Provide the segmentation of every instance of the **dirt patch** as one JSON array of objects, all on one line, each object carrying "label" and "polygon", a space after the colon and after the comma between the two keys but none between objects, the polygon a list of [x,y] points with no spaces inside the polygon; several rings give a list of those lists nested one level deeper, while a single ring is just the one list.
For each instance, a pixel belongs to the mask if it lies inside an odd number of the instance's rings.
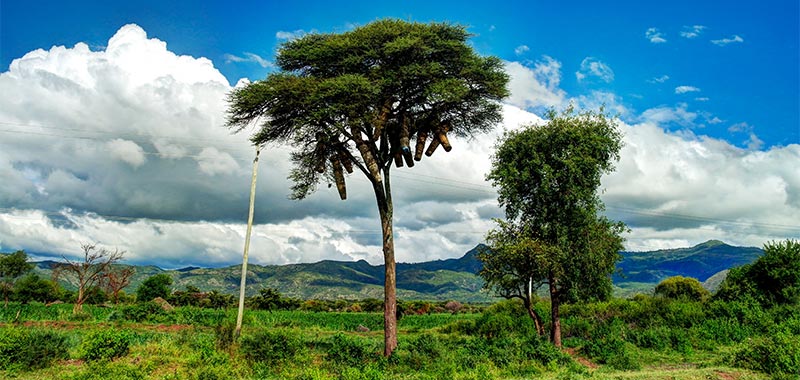
[{"label": "dirt patch", "polygon": [[738,380],[739,377],[729,373],[721,371],[714,371],[714,372],[719,380]]},{"label": "dirt patch", "polygon": [[586,367],[592,369],[596,369],[600,367],[597,364],[584,357],[577,354],[577,350],[574,348],[567,348],[563,350],[569,355],[578,363]]}]

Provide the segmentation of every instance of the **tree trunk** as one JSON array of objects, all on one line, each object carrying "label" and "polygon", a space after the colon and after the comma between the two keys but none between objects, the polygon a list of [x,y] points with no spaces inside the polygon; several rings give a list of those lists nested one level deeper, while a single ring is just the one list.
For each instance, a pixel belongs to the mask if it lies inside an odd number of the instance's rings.
[{"label": "tree trunk", "polygon": [[551,276],[549,280],[549,287],[551,302],[551,341],[553,345],[560,348],[562,347],[561,336],[560,307],[559,292],[557,286],[557,280]]},{"label": "tree trunk", "polygon": [[378,209],[380,216],[382,231],[383,250],[385,269],[384,298],[384,356],[389,357],[397,347],[396,282],[396,271],[393,236],[393,209],[390,183],[389,170],[388,166],[384,168],[382,181],[374,182],[373,185],[375,191]]},{"label": "tree trunk", "polygon": [[73,314],[78,314],[82,311],[82,307],[84,295],[84,290],[82,286],[80,286],[78,290],[78,294],[73,308]]},{"label": "tree trunk", "polygon": [[539,314],[533,309],[531,300],[525,300],[524,303],[528,313],[531,318],[533,319],[537,333],[540,337],[544,335],[544,329],[543,322]]}]

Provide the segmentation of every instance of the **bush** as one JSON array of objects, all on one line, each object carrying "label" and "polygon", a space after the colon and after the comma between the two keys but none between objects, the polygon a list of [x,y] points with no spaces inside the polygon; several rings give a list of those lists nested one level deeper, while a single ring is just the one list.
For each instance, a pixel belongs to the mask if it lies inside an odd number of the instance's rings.
[{"label": "bush", "polygon": [[340,333],[331,337],[327,351],[327,358],[334,363],[354,367],[359,367],[364,365],[368,362],[373,360],[375,356],[370,346],[362,340]]},{"label": "bush", "polygon": [[90,333],[84,340],[81,346],[81,357],[87,361],[104,360],[108,360],[127,355],[129,348],[134,337],[133,334],[126,330],[98,330]]},{"label": "bush", "polygon": [[112,314],[109,318],[110,320],[115,321],[124,320],[136,322],[154,322],[162,320],[166,313],[166,312],[161,306],[154,302],[150,301],[122,307],[119,311]]},{"label": "bush", "polygon": [[271,364],[293,359],[301,350],[303,346],[296,333],[280,330],[273,330],[269,331],[265,331],[252,335],[242,337],[240,344],[240,350],[247,359],[256,362]]},{"label": "bush", "polygon": [[236,330],[235,332],[236,325],[232,323],[228,322],[223,322],[215,326],[215,341],[216,347],[222,350],[227,350],[232,346],[235,341],[236,335]]},{"label": "bush", "polygon": [[561,366],[567,365],[572,362],[572,358],[567,354],[556,347],[545,338],[534,336],[527,340],[522,346],[522,351],[527,359],[534,360],[544,365],[548,365],[551,363],[555,363]]},{"label": "bush", "polygon": [[29,369],[38,369],[48,367],[53,361],[68,358],[68,352],[69,348],[66,337],[51,331],[6,329],[1,329],[0,334],[0,370]]},{"label": "bush", "polygon": [[739,367],[760,371],[770,374],[800,374],[800,340],[797,336],[781,333],[779,333],[772,337],[765,337],[753,339],[748,339],[733,355],[731,359],[733,365]]},{"label": "bush", "polygon": [[173,281],[169,275],[161,273],[150,277],[143,281],[136,291],[136,298],[138,302],[147,302],[159,297],[166,299],[168,298],[171,292],[170,287]]},{"label": "bush", "polygon": [[670,299],[677,299],[691,301],[703,301],[710,297],[710,294],[697,279],[680,276],[676,276],[665,279],[655,287],[655,295]]}]

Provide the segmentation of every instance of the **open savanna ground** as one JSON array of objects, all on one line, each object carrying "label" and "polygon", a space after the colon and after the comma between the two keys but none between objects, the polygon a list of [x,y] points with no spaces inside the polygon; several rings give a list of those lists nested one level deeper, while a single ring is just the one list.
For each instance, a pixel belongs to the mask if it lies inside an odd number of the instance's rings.
[{"label": "open savanna ground", "polygon": [[[566,306],[563,313],[564,348],[560,350],[538,336],[524,309],[514,302],[500,302],[479,312],[415,314],[405,315],[399,320],[400,342],[398,350],[388,359],[382,357],[382,314],[362,312],[246,311],[242,335],[238,340],[233,337],[234,310],[180,307],[167,311],[151,303],[105,307],[86,306],[84,314],[72,315],[72,305],[12,304],[0,309],[0,378],[37,379],[637,379],[795,379],[800,371],[800,309],[794,307],[763,308],[752,301],[679,301],[640,295],[634,299]],[[549,305],[542,301],[536,305],[544,311]]]}]

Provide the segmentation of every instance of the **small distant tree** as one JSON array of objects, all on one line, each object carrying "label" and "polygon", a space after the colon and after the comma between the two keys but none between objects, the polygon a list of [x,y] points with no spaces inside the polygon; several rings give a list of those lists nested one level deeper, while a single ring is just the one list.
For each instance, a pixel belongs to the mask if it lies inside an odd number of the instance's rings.
[{"label": "small distant tree", "polygon": [[123,267],[117,267],[111,268],[103,275],[102,282],[102,286],[115,304],[118,304],[120,291],[129,285],[132,277],[135,273],[135,268],[131,266],[127,266]]},{"label": "small distant tree", "polygon": [[77,291],[73,309],[73,314],[78,314],[82,311],[82,307],[86,300],[88,290],[97,286],[113,264],[121,260],[125,252],[117,250],[111,251],[104,248],[99,248],[94,244],[82,244],[81,248],[83,252],[83,260],[77,261],[73,261],[63,257],[65,262],[57,264],[54,268],[54,279],[62,278],[77,286]]},{"label": "small distant tree", "polygon": [[136,293],[137,302],[148,302],[158,297],[166,299],[170,296],[171,290],[170,286],[172,285],[173,281],[171,277],[162,273],[149,277],[137,288]]},{"label": "small distant tree", "polygon": [[44,303],[58,299],[60,295],[57,291],[57,286],[50,281],[42,278],[38,275],[34,273],[30,273],[17,281],[14,286],[14,299],[24,304],[32,301],[36,301]]},{"label": "small distant tree", "polygon": [[273,288],[266,288],[260,290],[258,295],[254,297],[251,301],[252,305],[255,309],[272,311],[281,308],[283,303],[282,300],[282,296],[278,290]]},{"label": "small distant tree", "polygon": [[10,254],[0,255],[0,289],[2,291],[6,308],[8,306],[9,298],[13,291],[14,285],[17,279],[26,273],[33,269],[33,264],[27,263],[27,256],[24,251],[20,250]]},{"label": "small distant tree", "polygon": [[769,242],[764,245],[764,255],[758,258],[755,262],[731,269],[715,295],[715,299],[732,300],[749,297],[759,301],[763,306],[771,306],[789,304],[800,304],[800,241],[788,240],[777,242]]},{"label": "small distant tree", "polygon": [[666,279],[661,282],[655,287],[654,292],[655,295],[670,299],[678,299],[696,301],[705,301],[710,295],[710,294],[697,279],[680,276],[675,276]]}]

